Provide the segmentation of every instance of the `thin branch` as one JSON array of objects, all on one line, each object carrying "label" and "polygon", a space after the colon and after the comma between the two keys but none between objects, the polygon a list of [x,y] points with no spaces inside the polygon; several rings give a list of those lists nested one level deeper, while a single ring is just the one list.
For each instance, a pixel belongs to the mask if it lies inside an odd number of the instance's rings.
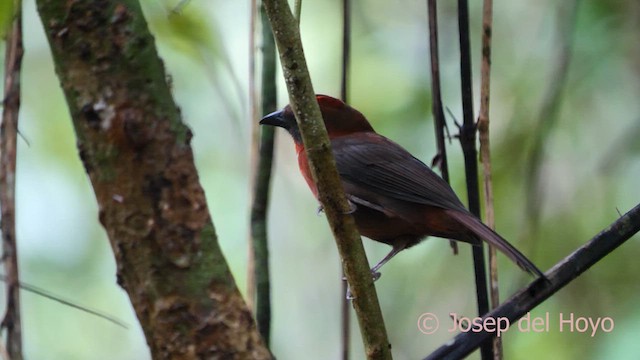
[{"label": "thin branch", "polygon": [[[523,289],[497,308],[483,317],[497,319],[505,316],[511,324],[564,287],[625,242],[640,230],[640,203],[585,244],[559,262],[544,275],[549,281],[540,278]],[[469,332],[460,334],[425,358],[425,360],[446,359],[456,359],[463,358],[495,334],[484,332]]]},{"label": "thin branch", "polygon": [[[348,94],[349,96],[349,66],[351,62],[351,0],[342,0],[342,75],[340,83],[340,96],[345,103],[349,103]],[[342,360],[349,360],[349,356],[351,345],[351,311],[350,302],[345,295],[349,289],[349,285],[346,281],[342,281],[342,291],[340,295],[341,301],[341,307],[340,311],[342,340]]]},{"label": "thin branch", "polygon": [[295,13],[295,17],[297,21],[298,26],[300,25],[301,17],[302,4],[302,0],[295,0],[294,9]]},{"label": "thin branch", "polygon": [[[449,176],[445,137],[446,122],[443,111],[440,80],[439,55],[437,8],[437,2],[434,0],[427,0],[428,17],[431,73],[432,107],[432,113],[434,120],[435,134],[438,152],[431,163],[440,169],[441,175],[444,180],[449,183]],[[450,240],[449,242],[454,254],[458,255],[458,245],[456,241]]]},{"label": "thin branch", "polygon": [[[341,98],[343,102],[348,103],[349,74],[351,39],[351,25],[350,0],[342,0],[343,14],[343,28],[342,51],[341,87]],[[350,301],[344,295],[348,290],[348,283],[342,280],[341,294],[339,295],[341,300],[341,327],[342,349],[342,360],[348,360],[350,357]]]},{"label": "thin branch", "polygon": [[[268,345],[270,338],[271,316],[271,307],[270,274],[267,229],[267,219],[274,147],[274,127],[261,127],[259,152],[254,181],[253,203],[251,211],[251,232],[254,252],[253,257],[255,262],[254,275],[256,286],[255,310],[258,329],[264,340]],[[276,110],[277,104],[276,75],[276,51],[273,37],[263,5],[261,6],[262,60],[261,91],[261,113],[265,115]],[[255,118],[255,124],[259,123]]]},{"label": "thin branch", "polygon": [[18,255],[15,228],[15,187],[18,122],[20,105],[20,83],[23,51],[22,34],[22,23],[21,0],[13,0],[14,15],[12,24],[7,36],[7,44],[5,54],[5,69],[2,123],[0,127],[0,196],[2,243],[2,258],[6,275],[7,295],[6,310],[1,327],[7,330],[6,341],[6,349],[11,359],[22,359],[22,339],[20,305]]},{"label": "thin branch", "polygon": [[[256,57],[257,49],[256,42],[257,2],[256,0],[250,0],[249,41],[249,60],[248,93],[250,108],[250,114],[249,119],[251,126],[251,149],[250,158],[251,178],[255,180],[256,176],[259,147],[260,145],[260,128],[256,121],[259,116],[256,82]],[[253,312],[255,317],[255,304],[256,290],[254,248],[253,239],[251,233],[251,222],[250,225],[250,232],[248,240],[247,271],[247,284],[246,299],[247,305]],[[256,200],[252,199],[252,203]]]},{"label": "thin branch", "polygon": [[335,164],[326,130],[324,126],[304,57],[298,26],[286,0],[264,0],[265,6],[279,50],[282,68],[290,99],[290,104],[295,115],[300,129],[313,178],[317,185],[320,201],[323,206],[335,239],[343,265],[343,269],[350,286],[351,292],[354,297],[352,301],[359,323],[366,354],[369,359],[391,359],[390,346],[372,278],[360,236],[355,225]]},{"label": "thin branch", "polygon": [[350,0],[342,0],[343,10],[343,22],[342,55],[341,82],[341,98],[346,104],[348,102],[349,74],[350,76],[349,68],[350,64],[351,32],[351,27]]},{"label": "thin branch", "polygon": [[[483,7],[482,34],[482,51],[480,97],[480,106],[479,115],[477,123],[479,135],[480,149],[480,159],[482,164],[483,186],[486,220],[487,225],[492,229],[495,229],[495,221],[493,197],[489,126],[490,122],[490,85],[491,63],[492,16],[493,0],[483,0]],[[496,248],[489,245],[489,268],[490,272],[489,281],[491,308],[496,308],[499,304],[499,288],[497,254]],[[503,358],[501,338],[497,337],[493,340],[494,359],[498,360]]]},{"label": "thin branch", "polygon": [[545,95],[537,119],[537,123],[533,132],[530,136],[534,141],[528,158],[525,179],[527,217],[529,230],[535,230],[538,224],[543,195],[539,185],[541,165],[544,157],[545,145],[549,143],[548,139],[556,125],[565,87],[567,82],[569,66],[571,61],[573,37],[580,0],[573,0],[572,2],[559,4],[563,10],[557,15],[557,22],[559,29],[559,50],[548,81],[549,86],[544,93]]},{"label": "thin branch", "polygon": [[[480,101],[480,107],[478,121],[478,128],[480,148],[480,157],[483,168],[483,184],[486,218],[486,222],[489,227],[495,230],[495,219],[493,203],[492,175],[491,166],[489,126],[490,124],[490,80],[491,58],[492,6],[492,0],[484,0],[483,18],[482,51]],[[496,249],[490,245],[490,254],[489,258],[491,270],[491,281],[492,285],[491,294],[492,307],[496,307],[499,303],[499,298],[497,286],[497,272]]]},{"label": "thin branch", "polygon": [[[461,79],[463,122],[460,135],[460,140],[463,152],[465,164],[466,183],[469,207],[470,212],[480,218],[480,208],[478,184],[478,176],[476,142],[476,126],[473,114],[473,101],[471,67],[471,56],[469,34],[469,23],[468,4],[467,0],[458,0],[458,19],[460,42],[461,64]],[[480,315],[487,313],[489,309],[486,275],[486,268],[484,256],[484,246],[481,241],[480,245],[472,247],[478,309]],[[493,359],[493,345],[489,342],[481,346],[481,355],[483,360]]]},{"label": "thin branch", "polygon": [[[41,296],[48,299],[70,307],[95,316],[102,319],[110,322],[125,329],[128,329],[127,323],[115,317],[98,310],[92,309],[69,300],[64,299],[61,297],[41,288],[21,282],[17,284],[22,290]],[[8,278],[4,275],[0,275],[0,280],[7,282]]]}]

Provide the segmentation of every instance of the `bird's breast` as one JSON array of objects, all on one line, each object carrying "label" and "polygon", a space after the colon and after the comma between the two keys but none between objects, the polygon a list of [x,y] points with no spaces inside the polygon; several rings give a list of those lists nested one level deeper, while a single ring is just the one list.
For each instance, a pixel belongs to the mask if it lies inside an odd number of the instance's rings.
[{"label": "bird's breast", "polygon": [[318,193],[317,188],[314,182],[312,177],[311,172],[304,147],[296,143],[296,149],[298,161],[299,168],[301,173],[310,189],[316,198],[318,200]]}]

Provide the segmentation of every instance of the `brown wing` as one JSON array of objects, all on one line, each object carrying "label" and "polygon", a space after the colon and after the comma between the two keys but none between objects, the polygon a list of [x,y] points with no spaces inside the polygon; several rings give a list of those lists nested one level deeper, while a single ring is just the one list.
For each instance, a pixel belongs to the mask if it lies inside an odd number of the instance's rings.
[{"label": "brown wing", "polygon": [[345,190],[356,198],[356,202],[394,216],[399,208],[399,202],[409,202],[443,208],[453,218],[476,236],[496,247],[522,268],[530,273],[544,277],[541,271],[529,260],[513,246],[467,211],[448,184],[438,176],[426,165],[397,144],[382,136],[374,133],[359,134],[335,138],[332,142],[337,167],[345,185]]},{"label": "brown wing", "polygon": [[[398,200],[455,210],[466,211],[464,206],[457,197],[449,185],[437,175],[425,164],[414,157],[402,147],[388,139],[375,133],[363,133],[355,135],[339,137],[332,140],[332,145],[338,170],[343,180],[353,186],[365,188],[379,195],[388,197]],[[363,199],[370,202],[374,199]]]}]

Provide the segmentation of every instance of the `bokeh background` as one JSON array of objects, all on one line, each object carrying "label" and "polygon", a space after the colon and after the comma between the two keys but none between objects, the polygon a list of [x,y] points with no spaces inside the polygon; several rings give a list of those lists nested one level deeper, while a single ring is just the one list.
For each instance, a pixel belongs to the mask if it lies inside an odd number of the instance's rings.
[{"label": "bokeh background", "polygon": [[[498,231],[546,270],[640,201],[640,3],[636,0],[581,0],[573,33],[573,50],[556,122],[543,140],[543,155],[536,195],[541,213],[537,227],[531,227],[526,208],[526,169],[535,135],[543,100],[558,79],[554,74],[567,17],[567,5],[549,0],[495,2],[492,92],[492,146]],[[25,0],[23,90],[17,181],[17,232],[23,281],[83,305],[109,313],[129,323],[129,330],[23,291],[23,320],[26,359],[149,359],[149,352],[125,292],[116,285],[114,260],[105,233],[98,223],[96,202],[76,150],[73,129],[33,0]],[[171,79],[174,96],[195,136],[192,147],[222,248],[240,288],[245,292],[250,192],[251,122],[248,102],[250,1],[192,0],[177,15],[169,16],[177,1],[142,0],[144,11]],[[270,241],[273,300],[273,352],[281,359],[334,359],[340,356],[340,268],[335,246],[324,217],[316,215],[317,205],[297,171],[291,139],[279,130],[270,216]],[[353,1],[352,105],[364,113],[379,132],[399,142],[428,164],[436,152],[432,124],[426,6],[424,1]],[[550,331],[525,333],[514,330],[504,335],[506,359],[588,359],[636,359],[640,350],[640,280],[640,238],[636,236],[532,312],[532,317],[550,314]],[[376,284],[395,359],[419,359],[453,336],[443,329],[428,337],[417,329],[420,314],[431,311],[449,328],[448,313],[475,315],[471,254],[467,246],[461,246],[460,256],[453,256],[446,240],[432,239],[400,255],[383,268],[383,276]],[[301,27],[306,54],[316,92],[339,96],[341,1],[306,1],[303,6]],[[453,118],[461,119],[459,88],[456,6],[454,1],[439,1],[440,43],[444,102],[454,116],[447,119],[453,132]],[[559,332],[559,314],[613,319],[616,327],[609,333]],[[503,299],[531,280],[502,256],[499,261]],[[448,147],[453,188],[465,199],[463,172],[459,144],[454,140]],[[481,1],[471,2],[474,76],[478,81]],[[386,255],[388,247],[364,240],[371,263]],[[353,359],[364,358],[354,317],[352,336]],[[278,80],[280,105],[287,103],[282,80]]]}]

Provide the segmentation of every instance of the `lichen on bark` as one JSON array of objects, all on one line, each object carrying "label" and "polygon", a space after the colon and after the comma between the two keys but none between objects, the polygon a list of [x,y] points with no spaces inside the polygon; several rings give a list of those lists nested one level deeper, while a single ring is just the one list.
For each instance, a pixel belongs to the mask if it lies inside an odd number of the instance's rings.
[{"label": "lichen on bark", "polygon": [[172,98],[164,69],[138,3],[131,0],[65,1],[37,0],[38,8],[52,51],[56,67],[74,124],[80,157],[92,183],[99,208],[99,219],[107,232],[116,259],[118,283],[127,291],[143,328],[154,358],[241,358],[264,359],[272,357],[257,333],[254,322],[242,298],[221,252],[194,164],[190,142],[193,134],[181,120],[179,110]]}]

